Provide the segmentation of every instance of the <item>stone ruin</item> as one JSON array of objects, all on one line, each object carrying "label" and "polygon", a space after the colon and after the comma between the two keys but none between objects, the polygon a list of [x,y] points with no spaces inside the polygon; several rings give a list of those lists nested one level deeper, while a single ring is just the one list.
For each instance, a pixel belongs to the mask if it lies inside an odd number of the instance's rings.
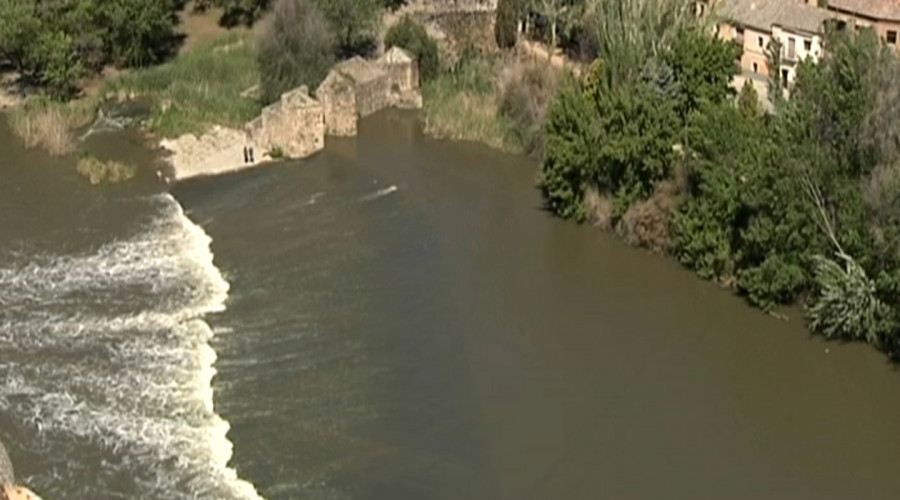
[{"label": "stone ruin", "polygon": [[283,94],[280,100],[264,108],[260,116],[247,124],[246,128],[250,141],[261,154],[267,153],[271,156],[276,151],[287,157],[303,157],[308,156],[324,148],[325,123],[322,104],[310,97],[306,85]]},{"label": "stone ruin", "polygon": [[200,137],[189,134],[180,137],[161,141],[161,147],[170,153],[168,161],[173,170],[171,178],[165,173],[166,181],[222,173],[246,168],[275,157],[300,158],[309,156],[323,149],[325,144],[325,135],[340,136],[356,135],[358,119],[388,107],[421,108],[422,98],[419,89],[419,76],[417,64],[413,56],[400,48],[391,48],[379,59],[371,61],[356,57],[337,64],[320,85],[314,98],[305,86],[284,93],[278,101],[264,108],[260,116],[246,124],[242,130],[216,126]]},{"label": "stone ruin", "polygon": [[324,136],[356,136],[358,119],[389,107],[413,109],[422,108],[422,99],[419,90],[418,66],[414,57],[402,49],[393,47],[377,60],[371,61],[356,57],[343,61],[331,69],[312,97],[305,86],[283,94],[279,101],[264,108],[261,116],[247,124],[246,129],[250,143],[261,153],[279,151],[286,157],[299,158],[308,156],[324,148]]}]

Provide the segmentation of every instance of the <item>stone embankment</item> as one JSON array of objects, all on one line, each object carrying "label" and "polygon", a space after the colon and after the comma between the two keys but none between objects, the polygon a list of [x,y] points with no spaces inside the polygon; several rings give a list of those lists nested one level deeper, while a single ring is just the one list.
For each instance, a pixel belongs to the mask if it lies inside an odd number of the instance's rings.
[{"label": "stone embankment", "polygon": [[198,138],[190,134],[161,142],[160,146],[169,153],[168,161],[172,170],[172,180],[236,171],[278,158],[302,158],[310,156],[324,148],[326,135],[339,136],[356,136],[358,119],[389,107],[411,108],[416,109],[422,106],[417,63],[409,53],[396,47],[390,49],[379,59],[371,61],[356,57],[340,63],[333,68],[312,97],[305,85],[281,95],[280,100],[264,108],[260,116],[250,122],[241,130],[217,126]]}]

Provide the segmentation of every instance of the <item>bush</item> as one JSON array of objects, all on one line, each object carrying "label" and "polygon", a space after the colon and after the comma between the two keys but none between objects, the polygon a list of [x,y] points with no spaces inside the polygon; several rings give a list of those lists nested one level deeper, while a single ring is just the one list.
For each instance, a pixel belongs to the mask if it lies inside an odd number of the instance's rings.
[{"label": "bush", "polygon": [[324,78],[334,62],[335,46],[335,39],[323,15],[310,0],[279,0],[274,9],[272,17],[267,20],[260,33],[258,41],[258,61],[263,100],[268,103],[278,99],[282,93],[305,84],[311,89],[315,88]]},{"label": "bush", "polygon": [[17,0],[0,0],[0,60],[6,59],[20,72],[33,77],[57,97],[70,97],[74,92],[76,83],[89,72],[98,70],[108,63],[133,66],[154,63],[171,52],[175,44],[174,27],[177,9],[184,3],[180,0],[75,0],[38,2]]},{"label": "bush", "polygon": [[434,79],[425,83],[422,89],[425,109],[425,132],[434,137],[447,139],[477,141],[498,149],[513,152],[520,152],[514,144],[510,144],[509,138],[511,134],[509,121],[500,115],[497,106],[499,98],[497,89],[496,80],[501,62],[468,52],[450,71],[442,72]]},{"label": "bush", "polygon": [[104,182],[111,183],[117,183],[126,181],[135,177],[137,170],[136,166],[113,161],[102,161],[92,156],[86,156],[79,159],[76,169],[79,174],[87,178],[94,186]]},{"label": "bush", "polygon": [[499,0],[497,8],[494,30],[495,39],[498,46],[502,49],[510,48],[516,45],[518,34],[518,25],[520,12],[519,5],[519,0]]},{"label": "bush", "polygon": [[270,5],[271,0],[201,0],[195,5],[202,9],[207,7],[213,3],[223,8],[223,15],[221,20],[221,24],[227,26],[236,26],[240,24],[250,25],[260,17]]},{"label": "bush", "polygon": [[13,111],[8,118],[13,132],[22,139],[27,149],[39,147],[54,156],[62,156],[70,153],[76,148],[70,133],[70,118],[66,113],[66,108],[61,104],[43,100],[37,100]]},{"label": "bush", "polygon": [[438,71],[439,63],[439,57],[438,46],[429,36],[424,26],[418,23],[407,15],[388,31],[384,42],[386,47],[397,46],[409,51],[416,57],[421,78],[426,81],[435,77]]},{"label": "bush", "polygon": [[508,69],[502,78],[499,110],[501,115],[509,119],[513,126],[513,140],[522,146],[523,151],[532,154],[541,154],[543,149],[543,138],[542,129],[549,106],[557,90],[560,76],[551,65],[518,61]]},{"label": "bush", "polygon": [[831,338],[843,338],[853,340],[864,340],[873,345],[880,345],[883,337],[892,331],[895,325],[892,310],[877,297],[875,283],[868,277],[863,269],[851,257],[838,253],[839,258],[844,262],[844,266],[821,256],[815,256],[815,279],[821,290],[820,294],[808,309],[811,328]]},{"label": "bush", "polygon": [[374,35],[381,21],[382,0],[314,0],[317,6],[331,25],[331,30],[336,36],[339,57],[346,58],[355,55],[369,55],[377,48]]},{"label": "bush", "polygon": [[679,186],[673,181],[667,180],[657,184],[654,194],[649,199],[636,202],[625,212],[620,229],[625,239],[629,244],[647,248],[654,252],[665,253],[670,249],[673,239],[673,223],[680,201],[681,194]]}]

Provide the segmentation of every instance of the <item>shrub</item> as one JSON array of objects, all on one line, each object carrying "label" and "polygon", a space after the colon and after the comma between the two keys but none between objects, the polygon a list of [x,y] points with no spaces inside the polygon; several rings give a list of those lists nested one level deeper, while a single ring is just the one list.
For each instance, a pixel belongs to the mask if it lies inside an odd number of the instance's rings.
[{"label": "shrub", "polygon": [[423,80],[430,80],[436,76],[439,64],[439,57],[438,46],[429,36],[424,26],[418,23],[408,16],[406,16],[390,29],[385,38],[385,47],[397,46],[407,50],[416,56],[420,74]]},{"label": "shrub", "polygon": [[512,124],[513,140],[520,144],[525,152],[533,154],[541,154],[543,147],[542,127],[550,104],[556,93],[560,76],[554,68],[546,64],[517,61],[502,76],[499,108],[501,115],[509,119]]},{"label": "shrub", "polygon": [[815,279],[822,291],[808,310],[811,328],[831,338],[843,338],[855,340],[865,340],[872,345],[880,345],[883,336],[892,331],[894,324],[891,308],[877,298],[875,284],[865,273],[861,266],[848,256],[839,252],[838,257],[843,261],[844,265],[821,256],[815,256]]},{"label": "shrub", "polygon": [[383,7],[381,0],[315,0],[316,4],[330,24],[332,32],[335,33],[340,57],[345,58],[355,55],[369,55],[377,48],[376,46],[374,34],[381,20],[381,14]]},{"label": "shrub", "polygon": [[86,156],[79,159],[76,169],[79,174],[87,178],[93,186],[104,182],[111,183],[117,183],[126,181],[135,177],[137,170],[136,166],[113,161],[102,161],[92,156]]},{"label": "shrub", "polygon": [[654,252],[661,253],[667,252],[671,246],[673,239],[673,223],[680,201],[680,189],[674,181],[668,180],[658,183],[653,195],[646,200],[642,200],[635,203],[627,210],[622,218],[620,229],[625,239],[629,244],[647,248]]},{"label": "shrub", "polygon": [[498,61],[470,53],[463,56],[457,64],[449,71],[442,72],[434,79],[425,83],[422,88],[425,108],[425,133],[438,138],[461,140],[478,141],[495,148],[512,152],[520,152],[508,140],[511,134],[508,120],[501,116],[497,108],[498,96],[496,81],[499,63]]},{"label": "shrub", "polygon": [[14,133],[22,139],[26,148],[40,147],[53,156],[61,156],[71,153],[74,149],[74,143],[70,133],[69,121],[64,111],[63,105],[45,101],[38,100],[14,111],[9,116],[9,121]]},{"label": "shrub", "polygon": [[502,49],[511,48],[516,44],[518,33],[518,26],[520,10],[518,5],[520,0],[499,0],[497,8],[494,30],[495,39],[498,46]]},{"label": "shrub", "polygon": [[334,62],[335,46],[335,38],[325,18],[315,5],[308,0],[279,0],[275,6],[273,13],[261,30],[258,41],[258,61],[263,98],[264,102],[273,102],[283,93],[302,84],[312,89],[321,82]]}]

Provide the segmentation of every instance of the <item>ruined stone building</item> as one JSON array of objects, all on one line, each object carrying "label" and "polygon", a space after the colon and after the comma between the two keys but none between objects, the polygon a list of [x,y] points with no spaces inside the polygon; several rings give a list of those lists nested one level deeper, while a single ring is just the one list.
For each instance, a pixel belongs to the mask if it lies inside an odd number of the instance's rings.
[{"label": "ruined stone building", "polygon": [[306,157],[324,148],[324,135],[351,136],[357,134],[357,120],[391,106],[411,108],[421,107],[417,65],[413,56],[399,48],[391,48],[379,60],[369,61],[359,57],[354,57],[335,65],[317,90],[314,99],[305,86],[283,94],[279,101],[264,108],[261,115],[245,126],[249,144],[259,151],[260,158],[277,150],[291,158]]},{"label": "ruined stone building", "polygon": [[419,88],[418,68],[414,57],[402,49],[393,47],[377,60],[371,61],[356,57],[347,60],[334,67],[316,91],[316,96],[324,107],[326,127],[326,134],[338,136],[351,136],[356,134],[358,118],[367,116],[388,107],[420,108],[422,104]]},{"label": "ruined stone building", "polygon": [[163,140],[160,145],[171,153],[169,159],[174,179],[216,174],[246,168],[273,158],[277,151],[287,158],[304,158],[324,149],[325,135],[349,136],[356,135],[358,118],[367,116],[387,107],[419,108],[422,104],[417,64],[413,56],[399,48],[391,48],[379,60],[369,61],[356,57],[340,63],[333,68],[316,91],[316,98],[311,97],[305,86],[283,93],[278,101],[264,108],[260,116],[247,123],[242,130],[220,127],[214,127],[199,138],[189,134],[173,140]]},{"label": "ruined stone building", "polygon": [[247,124],[246,128],[252,146],[260,150],[260,155],[279,150],[287,157],[298,158],[308,156],[324,148],[325,121],[323,106],[310,96],[306,87],[302,86],[282,95],[280,100],[264,108],[260,116]]},{"label": "ruined stone building", "polygon": [[379,64],[385,69],[390,86],[389,105],[406,109],[418,109],[422,107],[422,98],[419,87],[420,80],[417,62],[411,54],[397,47],[392,47],[379,60]]},{"label": "ruined stone building", "polygon": [[322,82],[316,92],[316,96],[324,109],[325,133],[334,136],[354,136],[357,132],[357,109],[356,92],[354,82],[348,77],[336,71],[331,71]]}]

